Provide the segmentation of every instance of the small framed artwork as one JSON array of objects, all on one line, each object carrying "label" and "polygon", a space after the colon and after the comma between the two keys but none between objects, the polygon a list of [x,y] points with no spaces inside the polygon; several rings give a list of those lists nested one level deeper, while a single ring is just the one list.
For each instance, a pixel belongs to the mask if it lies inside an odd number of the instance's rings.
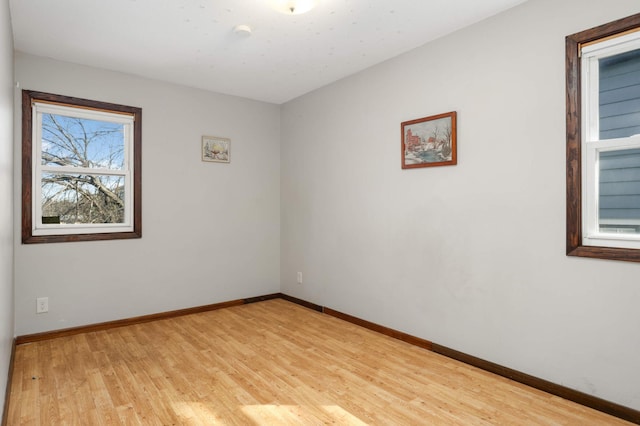
[{"label": "small framed artwork", "polygon": [[211,162],[230,163],[230,139],[211,136],[202,136],[202,161]]},{"label": "small framed artwork", "polygon": [[457,164],[456,131],[456,111],[408,121],[401,123],[401,133],[402,169],[440,166]]}]

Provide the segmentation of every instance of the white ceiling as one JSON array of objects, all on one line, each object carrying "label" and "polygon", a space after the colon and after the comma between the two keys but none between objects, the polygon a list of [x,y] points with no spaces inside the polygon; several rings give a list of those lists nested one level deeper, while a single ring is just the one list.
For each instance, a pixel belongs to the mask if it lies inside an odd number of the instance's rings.
[{"label": "white ceiling", "polygon": [[[420,46],[432,40],[512,7],[526,0],[320,0],[316,8],[304,15],[284,15],[269,7],[270,0],[11,0],[10,5],[16,50],[46,57],[123,72],[237,96],[279,104]],[[233,30],[236,25],[249,25],[253,31],[250,36],[237,35]]]}]

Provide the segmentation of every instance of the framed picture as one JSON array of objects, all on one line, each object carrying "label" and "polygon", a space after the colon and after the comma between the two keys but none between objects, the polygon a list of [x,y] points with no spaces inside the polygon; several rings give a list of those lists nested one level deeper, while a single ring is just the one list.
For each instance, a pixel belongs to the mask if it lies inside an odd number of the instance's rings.
[{"label": "framed picture", "polygon": [[229,163],[230,161],[230,139],[211,136],[202,136],[202,161],[212,162]]},{"label": "framed picture", "polygon": [[456,111],[408,121],[401,123],[401,133],[402,169],[440,166],[457,164],[456,133]]}]

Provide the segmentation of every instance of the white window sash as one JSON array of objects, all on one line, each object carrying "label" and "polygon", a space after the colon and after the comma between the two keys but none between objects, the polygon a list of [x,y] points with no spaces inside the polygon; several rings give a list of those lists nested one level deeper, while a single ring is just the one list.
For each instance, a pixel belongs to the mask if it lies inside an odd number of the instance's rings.
[{"label": "white window sash", "polygon": [[581,81],[583,89],[582,104],[582,132],[583,136],[582,155],[582,205],[583,219],[582,223],[583,245],[640,249],[640,235],[631,233],[600,232],[599,205],[599,156],[600,152],[640,148],[640,136],[636,135],[626,138],[599,140],[599,133],[600,116],[599,107],[599,60],[640,48],[640,33],[636,32],[582,47],[581,51],[582,71]]},{"label": "white window sash", "polygon": [[87,108],[61,105],[43,102],[33,102],[34,112],[34,118],[36,112],[44,114],[51,114],[60,115],[73,118],[80,118],[84,119],[104,121],[121,124],[133,123],[133,116],[128,113],[119,113]]},{"label": "white window sash", "polygon": [[[34,236],[98,233],[132,232],[133,228],[133,164],[130,160],[133,156],[133,129],[134,119],[132,115],[71,107],[47,103],[34,102],[32,106],[33,127],[32,132],[32,232]],[[124,176],[124,222],[112,224],[42,224],[42,177],[43,173],[58,174],[74,174],[120,176]],[[52,166],[42,165],[42,114],[52,114],[122,124],[124,129],[124,164],[122,169],[91,168],[64,166]]]},{"label": "white window sash", "polygon": [[640,136],[636,135],[628,138],[613,139],[609,140],[587,142],[584,148],[585,158],[583,171],[585,175],[583,194],[584,215],[583,226],[583,244],[593,246],[605,246],[635,248],[640,248],[640,234],[613,233],[600,231],[599,206],[599,153],[606,152],[640,148]]}]

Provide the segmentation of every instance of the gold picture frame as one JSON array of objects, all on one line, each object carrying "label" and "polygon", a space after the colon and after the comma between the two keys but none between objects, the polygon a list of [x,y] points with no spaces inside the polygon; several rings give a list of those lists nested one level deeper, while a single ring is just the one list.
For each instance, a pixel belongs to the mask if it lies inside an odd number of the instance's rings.
[{"label": "gold picture frame", "polygon": [[202,144],[201,149],[202,161],[209,162],[230,163],[230,150],[231,140],[228,138],[224,138],[213,136],[202,136]]}]

